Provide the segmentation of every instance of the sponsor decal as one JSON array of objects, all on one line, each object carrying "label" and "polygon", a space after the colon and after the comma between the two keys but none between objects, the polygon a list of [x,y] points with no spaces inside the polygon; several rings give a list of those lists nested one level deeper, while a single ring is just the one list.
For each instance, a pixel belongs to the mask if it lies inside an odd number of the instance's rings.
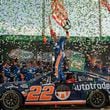
[{"label": "sponsor decal", "polygon": [[20,87],[25,88],[29,88],[28,84],[24,84],[20,85]]},{"label": "sponsor decal", "polygon": [[92,84],[94,83],[82,84],[74,84],[74,90],[78,91],[83,90],[89,90],[93,89],[91,90],[96,89],[104,89],[109,90],[110,88],[110,83],[108,83],[102,82],[104,83],[100,83]]},{"label": "sponsor decal", "polygon": [[5,88],[8,89],[13,88],[17,88],[19,87],[12,84],[9,85],[6,85]]},{"label": "sponsor decal", "polygon": [[64,101],[62,100],[67,100],[70,96],[71,92],[68,86],[64,85],[60,85],[60,87],[59,85],[55,91],[55,95],[57,98],[58,99]]}]

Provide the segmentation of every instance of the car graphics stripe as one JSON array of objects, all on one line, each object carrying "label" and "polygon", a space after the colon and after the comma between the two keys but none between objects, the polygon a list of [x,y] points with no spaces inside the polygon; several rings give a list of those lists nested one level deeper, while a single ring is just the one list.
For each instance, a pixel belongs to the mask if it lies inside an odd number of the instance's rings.
[{"label": "car graphics stripe", "polygon": [[70,101],[49,101],[45,102],[47,101],[43,102],[25,102],[25,105],[66,105],[73,104],[78,105],[82,105],[86,104],[86,100],[72,100]]}]

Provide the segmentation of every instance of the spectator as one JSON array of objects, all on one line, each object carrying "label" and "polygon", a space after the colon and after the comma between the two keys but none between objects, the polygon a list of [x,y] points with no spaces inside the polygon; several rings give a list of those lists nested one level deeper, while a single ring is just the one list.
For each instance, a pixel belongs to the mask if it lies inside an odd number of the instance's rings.
[{"label": "spectator", "polygon": [[3,67],[4,79],[6,82],[11,81],[11,78],[10,75],[11,77],[10,72],[10,67],[8,63],[6,62],[5,62],[1,65],[3,65]]},{"label": "spectator", "polygon": [[20,81],[21,80],[20,71],[20,67],[17,61],[15,60],[11,66],[11,72],[12,74],[10,75],[14,75],[14,80],[16,81]]},{"label": "spectator", "polygon": [[0,84],[4,82],[4,75],[2,71],[3,71],[2,62],[0,62]]}]

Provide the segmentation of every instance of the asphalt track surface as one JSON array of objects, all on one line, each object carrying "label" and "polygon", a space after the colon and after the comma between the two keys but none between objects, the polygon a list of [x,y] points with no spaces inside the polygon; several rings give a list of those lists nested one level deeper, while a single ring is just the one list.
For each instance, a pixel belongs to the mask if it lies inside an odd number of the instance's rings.
[{"label": "asphalt track surface", "polygon": [[[96,109],[84,106],[55,106],[57,107],[53,106],[24,106],[24,107],[17,109],[20,110],[110,110],[110,106],[106,106],[105,108]],[[4,110],[2,109],[0,109],[0,110]]]},{"label": "asphalt track surface", "polygon": [[39,106],[40,107],[32,106],[25,106],[25,107],[18,109],[21,110],[110,110],[110,106],[106,106],[105,108],[96,109],[84,106],[55,106],[57,107],[53,106],[41,106],[43,107]]}]

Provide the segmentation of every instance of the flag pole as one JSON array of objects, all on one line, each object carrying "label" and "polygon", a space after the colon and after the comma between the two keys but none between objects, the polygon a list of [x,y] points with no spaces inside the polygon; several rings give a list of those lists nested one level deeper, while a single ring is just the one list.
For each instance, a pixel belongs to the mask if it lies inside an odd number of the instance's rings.
[{"label": "flag pole", "polygon": [[102,21],[101,16],[101,4],[100,0],[98,0],[98,2],[99,6],[98,4],[99,10],[99,36],[101,40],[102,34],[102,23],[101,19]]},{"label": "flag pole", "polygon": [[42,3],[42,37],[44,37],[45,33],[45,0],[43,0]]}]

